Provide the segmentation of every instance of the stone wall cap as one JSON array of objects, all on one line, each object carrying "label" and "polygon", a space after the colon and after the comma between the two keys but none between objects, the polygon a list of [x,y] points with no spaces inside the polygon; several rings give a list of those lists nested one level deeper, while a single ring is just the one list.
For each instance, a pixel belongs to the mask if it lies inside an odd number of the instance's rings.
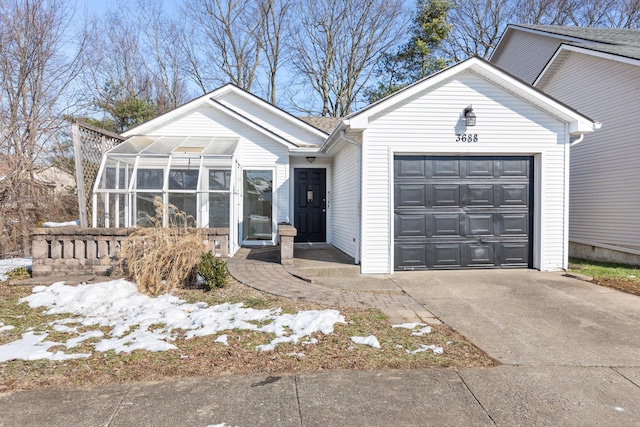
[{"label": "stone wall cap", "polygon": [[279,224],[278,227],[278,232],[280,236],[297,236],[297,230],[294,226],[287,224]]}]

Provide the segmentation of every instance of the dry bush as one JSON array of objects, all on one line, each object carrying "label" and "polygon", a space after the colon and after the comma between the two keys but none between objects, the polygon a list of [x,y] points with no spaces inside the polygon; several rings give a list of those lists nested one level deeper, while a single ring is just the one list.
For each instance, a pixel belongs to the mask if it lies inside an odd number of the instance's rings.
[{"label": "dry bush", "polygon": [[66,192],[56,192],[50,187],[35,180],[9,175],[0,182],[0,257],[22,257],[31,255],[31,232],[44,221],[63,222],[78,219],[78,213],[77,196],[70,191]]},{"label": "dry bush", "polygon": [[169,212],[173,215],[170,224],[175,225],[169,228],[162,228],[162,213],[164,209],[158,197],[154,203],[156,207],[156,218],[149,218],[149,223],[153,227],[141,228],[130,235],[123,243],[119,254],[122,270],[127,274],[128,278],[137,283],[139,291],[154,296],[194,283],[197,272],[197,266],[206,250],[201,230],[185,226],[175,227],[176,223],[187,224],[187,217],[183,212],[179,212],[174,206],[169,206]]}]

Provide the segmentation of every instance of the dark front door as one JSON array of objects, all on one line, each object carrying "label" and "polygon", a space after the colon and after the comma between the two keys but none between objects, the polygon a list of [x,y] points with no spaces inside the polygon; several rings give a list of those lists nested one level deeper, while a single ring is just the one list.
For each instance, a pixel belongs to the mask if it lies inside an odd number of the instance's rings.
[{"label": "dark front door", "polygon": [[527,156],[396,156],[394,161],[395,187],[395,228],[394,245],[396,270],[507,267],[532,267],[533,183],[533,157]]},{"label": "dark front door", "polygon": [[314,168],[306,168],[304,169],[295,169],[294,176],[295,193],[294,198],[294,224],[298,232],[295,242],[326,242],[326,169]]}]

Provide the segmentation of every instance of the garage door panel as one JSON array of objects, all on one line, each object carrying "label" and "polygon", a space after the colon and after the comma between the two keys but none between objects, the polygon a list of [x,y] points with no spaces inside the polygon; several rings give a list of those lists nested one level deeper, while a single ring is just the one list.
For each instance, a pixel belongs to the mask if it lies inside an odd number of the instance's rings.
[{"label": "garage door panel", "polygon": [[415,156],[396,156],[394,162],[395,175],[397,179],[418,178],[427,178],[424,158],[417,162]]},{"label": "garage door panel", "polygon": [[530,169],[530,157],[514,157],[510,159],[504,158],[499,161],[500,170],[499,177],[517,177],[528,178]]},{"label": "garage door panel", "polygon": [[395,269],[439,268],[526,267],[531,265],[532,235],[532,200],[533,156],[396,156],[395,189]]},{"label": "garage door panel", "polygon": [[464,198],[465,202],[465,206],[478,207],[494,207],[494,197],[495,189],[493,184],[466,184],[465,189],[466,197]]},{"label": "garage door panel", "polygon": [[497,242],[496,244],[498,252],[498,261],[501,266],[526,267],[528,266],[529,252],[529,244],[525,241],[520,242]]},{"label": "garage door panel", "polygon": [[434,184],[428,187],[432,191],[429,191],[431,197],[427,199],[433,207],[461,207],[460,190],[460,184]]},{"label": "garage door panel", "polygon": [[493,266],[495,262],[494,243],[472,243],[466,245],[466,253],[467,259],[466,265],[470,267],[488,267]]},{"label": "garage door panel", "polygon": [[462,252],[461,254],[462,243],[434,243],[426,246],[430,253],[426,264],[431,268],[458,268],[462,266]]},{"label": "garage door panel", "polygon": [[395,186],[396,209],[409,208],[427,208],[427,183],[397,183]]},{"label": "garage door panel", "polygon": [[467,221],[466,236],[494,236],[494,214],[467,214]]},{"label": "garage door panel", "polygon": [[472,178],[473,177],[479,177],[483,178],[488,177],[494,177],[494,162],[492,158],[486,157],[482,157],[475,159],[470,159],[466,161],[467,165],[467,170],[466,177]]},{"label": "garage door panel", "polygon": [[461,214],[453,213],[449,214],[443,213],[433,213],[428,215],[429,222],[428,237],[441,237],[445,236],[452,237],[459,237],[461,234],[461,225],[462,221]]},{"label": "garage door panel", "polygon": [[520,207],[526,209],[529,202],[528,189],[528,184],[524,183],[525,184],[500,184],[499,189],[499,207]]},{"label": "garage door panel", "polygon": [[434,158],[428,163],[431,167],[430,168],[431,173],[430,177],[437,178],[456,178],[460,177],[460,162],[456,157],[442,156],[443,157]]},{"label": "garage door panel", "polygon": [[420,237],[425,238],[427,237],[427,214],[403,214],[401,215],[396,215],[395,218],[396,238],[400,239],[409,237],[414,238]]},{"label": "garage door panel", "polygon": [[405,244],[397,242],[394,246],[395,258],[394,263],[395,261],[396,268],[405,269],[423,269],[427,268],[426,259],[427,245],[426,243],[418,244]]},{"label": "garage door panel", "polygon": [[499,214],[499,220],[500,224],[499,233],[502,236],[527,236],[529,233],[529,215],[526,213],[512,213],[508,214]]}]

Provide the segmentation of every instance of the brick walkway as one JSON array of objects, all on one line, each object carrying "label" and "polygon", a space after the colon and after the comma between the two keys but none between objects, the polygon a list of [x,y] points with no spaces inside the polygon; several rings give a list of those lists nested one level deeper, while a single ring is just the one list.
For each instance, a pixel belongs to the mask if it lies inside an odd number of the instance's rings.
[{"label": "brick walkway", "polygon": [[378,308],[387,314],[392,322],[411,321],[422,321],[426,323],[441,323],[425,307],[406,294],[395,295],[333,289],[309,282],[292,275],[279,263],[277,250],[270,248],[241,248],[234,256],[228,260],[228,268],[231,275],[237,280],[246,285],[271,294],[337,307]]}]

